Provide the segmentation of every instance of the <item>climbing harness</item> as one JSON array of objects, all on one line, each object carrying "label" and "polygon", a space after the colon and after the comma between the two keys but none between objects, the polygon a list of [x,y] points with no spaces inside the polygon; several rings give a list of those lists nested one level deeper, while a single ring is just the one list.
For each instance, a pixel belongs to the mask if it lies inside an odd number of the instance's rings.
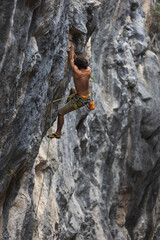
[{"label": "climbing harness", "polygon": [[83,106],[87,106],[90,111],[95,109],[95,104],[92,98],[91,99],[91,94],[87,95],[89,96],[80,95],[76,94],[72,99],[71,102],[72,100],[72,104],[74,108],[74,109],[78,109],[78,108]]}]

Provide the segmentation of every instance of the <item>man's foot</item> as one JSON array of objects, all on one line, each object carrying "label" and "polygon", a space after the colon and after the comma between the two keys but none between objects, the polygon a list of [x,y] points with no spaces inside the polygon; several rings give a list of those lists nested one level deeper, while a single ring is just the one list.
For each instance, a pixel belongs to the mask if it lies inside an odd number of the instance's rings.
[{"label": "man's foot", "polygon": [[55,133],[48,135],[48,138],[55,138],[60,139],[61,138],[61,134],[55,132]]}]

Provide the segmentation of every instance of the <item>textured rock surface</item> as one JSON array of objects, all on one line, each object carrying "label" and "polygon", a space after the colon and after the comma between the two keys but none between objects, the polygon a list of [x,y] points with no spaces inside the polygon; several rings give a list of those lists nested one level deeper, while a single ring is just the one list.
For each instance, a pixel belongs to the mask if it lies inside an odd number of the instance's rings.
[{"label": "textured rock surface", "polygon": [[[0,42],[0,109],[1,116],[0,127],[0,147],[1,151],[0,166],[0,239],[9,240],[21,239],[26,240],[32,239],[77,240],[130,240],[155,240],[160,238],[160,191],[159,187],[160,155],[160,108],[159,55],[150,48],[148,21],[151,1],[123,0],[80,1],[58,0],[10,0],[6,1],[2,0],[0,4],[0,27],[1,31]],[[67,52],[69,30],[73,35],[73,39],[76,46],[76,51],[87,52],[96,82],[92,81],[91,88],[96,104],[96,109],[90,113],[85,109],[81,109],[66,116],[62,139],[59,141],[53,140],[49,142],[46,136],[50,126],[50,119],[54,124],[52,129],[56,128],[57,109],[65,102],[54,102],[52,120],[50,116],[51,100],[66,96],[69,92],[69,88],[73,83],[72,75],[68,65],[68,57]]]}]

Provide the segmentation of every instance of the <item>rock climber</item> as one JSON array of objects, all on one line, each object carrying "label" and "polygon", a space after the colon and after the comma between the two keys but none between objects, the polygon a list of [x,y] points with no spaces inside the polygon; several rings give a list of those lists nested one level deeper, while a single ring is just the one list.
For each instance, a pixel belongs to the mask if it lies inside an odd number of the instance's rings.
[{"label": "rock climber", "polygon": [[55,138],[60,139],[61,137],[61,132],[64,122],[64,115],[70,112],[82,107],[86,105],[88,105],[89,109],[92,110],[95,108],[94,102],[92,98],[91,99],[91,94],[89,90],[89,82],[91,74],[91,69],[89,66],[87,59],[82,55],[76,55],[75,52],[74,44],[73,43],[71,38],[69,41],[69,49],[70,47],[69,55],[69,59],[71,67],[73,72],[73,76],[75,87],[71,87],[70,94],[65,105],[59,109],[58,114],[57,128],[56,132],[48,136],[50,138]]}]

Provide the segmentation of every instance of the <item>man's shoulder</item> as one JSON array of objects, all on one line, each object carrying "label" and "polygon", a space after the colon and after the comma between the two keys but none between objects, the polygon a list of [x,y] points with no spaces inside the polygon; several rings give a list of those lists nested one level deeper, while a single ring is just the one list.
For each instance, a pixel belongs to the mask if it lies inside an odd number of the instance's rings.
[{"label": "man's shoulder", "polygon": [[90,67],[86,67],[88,68],[84,70],[84,72],[86,75],[90,75],[91,73],[91,68]]},{"label": "man's shoulder", "polygon": [[87,67],[88,70],[91,75],[91,68],[89,67]]},{"label": "man's shoulder", "polygon": [[86,68],[88,69],[80,69],[77,67],[76,66],[73,70],[75,74],[80,76],[89,75],[91,74],[91,68],[89,67]]},{"label": "man's shoulder", "polygon": [[82,69],[81,71],[82,73],[91,74],[91,68],[89,67],[85,68],[87,69]]}]

